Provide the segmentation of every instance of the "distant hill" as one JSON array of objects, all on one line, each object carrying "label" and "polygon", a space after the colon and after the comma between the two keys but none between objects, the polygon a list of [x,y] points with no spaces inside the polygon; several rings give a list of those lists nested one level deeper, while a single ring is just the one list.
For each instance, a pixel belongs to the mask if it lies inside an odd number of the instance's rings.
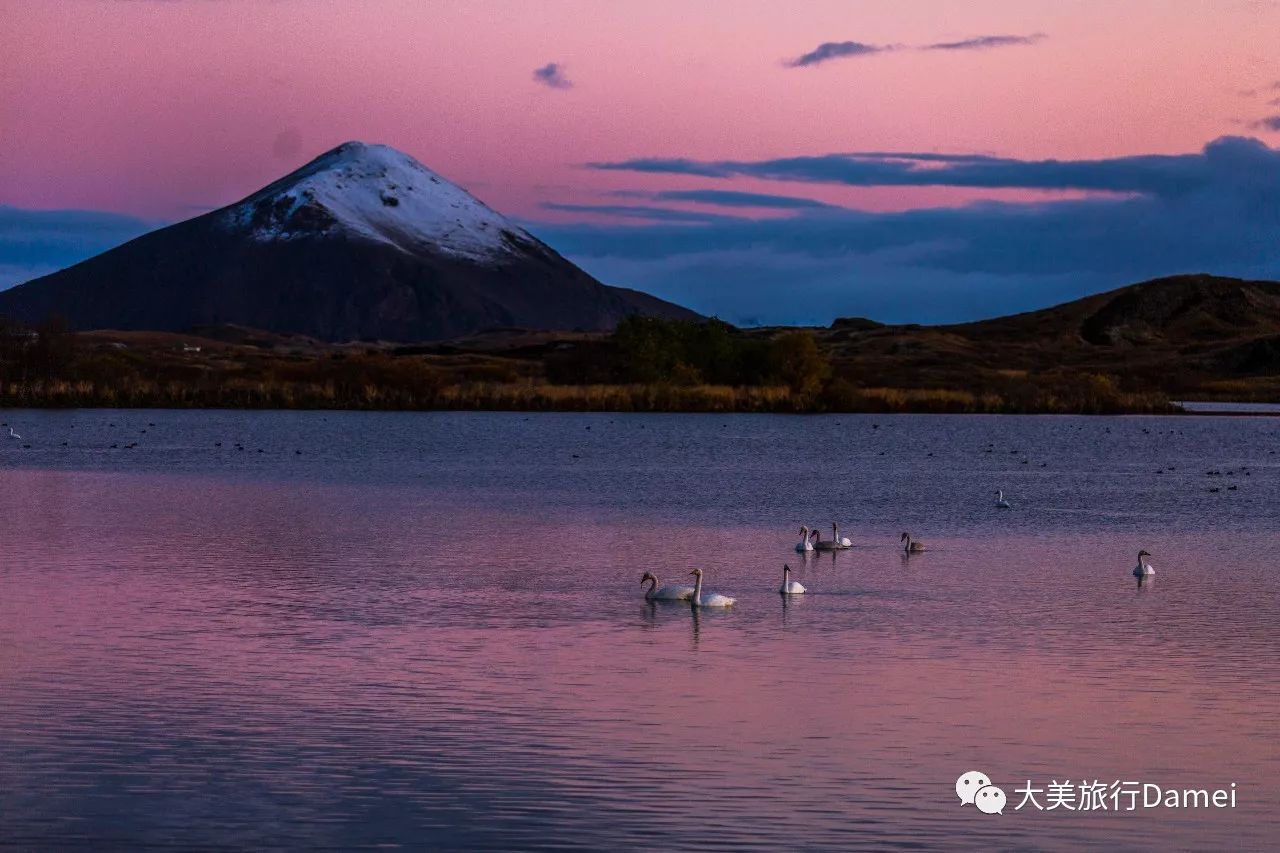
[{"label": "distant hill", "polygon": [[1280,333],[1280,282],[1252,281],[1201,274],[1170,277],[1143,282],[1038,311],[946,327],[968,336],[1009,340],[1048,339],[1077,339],[1093,345],[1143,345],[1155,343],[1204,343]]},{"label": "distant hill", "polygon": [[405,154],[388,147],[351,142],[334,149],[238,203],[149,234],[72,267],[0,293],[0,315],[34,324],[59,314],[74,328],[175,331],[229,324],[332,341],[356,340],[423,341],[466,335],[497,326],[559,330],[607,330],[629,314],[693,319],[694,312],[637,291],[603,285],[520,227]]},{"label": "distant hill", "polygon": [[938,326],[871,326],[862,321],[837,323],[817,333],[848,373],[898,387],[994,387],[1012,375],[1104,374],[1137,387],[1166,389],[1170,394],[1192,393],[1269,397],[1280,392],[1280,282],[1245,280],[1201,274],[1151,280],[1041,310],[970,323]]}]

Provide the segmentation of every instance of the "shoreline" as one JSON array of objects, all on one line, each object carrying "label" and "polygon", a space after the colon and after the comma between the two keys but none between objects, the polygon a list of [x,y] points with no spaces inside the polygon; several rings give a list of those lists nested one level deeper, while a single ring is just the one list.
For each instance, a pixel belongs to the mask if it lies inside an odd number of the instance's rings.
[{"label": "shoreline", "polygon": [[170,402],[87,403],[46,404],[0,401],[0,411],[135,411],[304,412],[422,413],[458,413],[648,415],[685,414],[728,416],[735,415],[780,415],[802,417],[831,416],[885,416],[912,415],[1006,417],[1153,417],[1280,418],[1280,411],[1250,411],[1240,410],[1200,411],[1176,408],[1164,411],[1140,410],[1085,411],[1017,410],[999,411],[949,411],[923,408],[894,410],[876,409],[836,410],[826,409],[804,410],[789,409],[767,410],[697,408],[673,409],[553,408],[501,407],[406,407],[293,405],[289,406],[257,405],[175,405]]}]

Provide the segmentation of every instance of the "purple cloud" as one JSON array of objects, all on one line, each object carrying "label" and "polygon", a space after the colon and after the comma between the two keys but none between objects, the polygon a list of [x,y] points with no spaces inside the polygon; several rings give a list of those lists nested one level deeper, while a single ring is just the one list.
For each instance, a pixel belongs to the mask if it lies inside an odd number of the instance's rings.
[{"label": "purple cloud", "polygon": [[983,50],[1010,46],[1031,45],[1048,37],[1043,33],[1034,33],[1027,35],[986,35],[950,42],[940,42],[912,47],[897,45],[876,45],[853,41],[825,42],[810,51],[795,58],[784,61],[784,65],[792,68],[813,66],[835,59],[868,56],[903,49],[923,51],[950,51]]},{"label": "purple cloud", "polygon": [[534,80],[550,88],[565,90],[572,88],[573,84],[565,75],[565,67],[559,63],[551,62],[545,66],[535,69],[532,74]]},{"label": "purple cloud", "polygon": [[927,45],[920,48],[922,50],[942,50],[946,51],[969,50],[982,50],[1000,47],[1011,46],[1030,45],[1045,39],[1046,35],[1041,32],[1028,35],[987,35],[951,42],[941,42]]},{"label": "purple cloud", "polygon": [[794,68],[814,66],[835,59],[870,55],[893,50],[893,46],[880,46],[851,41],[827,42],[821,44],[814,49],[793,59],[783,62],[786,66]]}]

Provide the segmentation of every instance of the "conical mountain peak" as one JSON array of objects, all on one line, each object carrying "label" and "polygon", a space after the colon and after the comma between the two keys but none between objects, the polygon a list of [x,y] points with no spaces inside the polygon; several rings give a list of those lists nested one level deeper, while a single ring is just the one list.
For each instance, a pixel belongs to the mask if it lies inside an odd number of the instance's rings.
[{"label": "conical mountain peak", "polygon": [[249,231],[255,239],[267,241],[304,239],[339,234],[353,238],[388,243],[408,253],[437,253],[483,261],[496,261],[538,245],[536,239],[462,189],[403,152],[388,146],[354,141],[343,143],[224,211],[223,224],[232,229]]}]

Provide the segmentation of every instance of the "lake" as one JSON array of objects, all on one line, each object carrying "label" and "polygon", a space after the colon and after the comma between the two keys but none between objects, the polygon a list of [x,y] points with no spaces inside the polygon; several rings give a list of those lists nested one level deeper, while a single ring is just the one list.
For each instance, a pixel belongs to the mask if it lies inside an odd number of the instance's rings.
[{"label": "lake", "polygon": [[[23,439],[0,439],[1,588],[0,840],[19,849],[267,848],[798,848],[1267,849],[1280,829],[1280,584],[1277,580],[1280,422],[1269,418],[668,415],[7,410],[0,415]],[[1234,791],[1235,808],[1070,808],[1014,792],[1069,783],[1083,805],[1085,782]],[[644,601],[638,578],[650,569],[665,583],[687,583],[690,568],[704,568],[707,587],[739,598],[727,613]],[[806,558],[794,551],[799,525],[837,522],[853,549]],[[1003,814],[985,814],[957,798],[957,777],[975,769],[1008,796]],[[1131,574],[1139,549],[1149,550],[1158,575],[1141,589]],[[777,593],[784,561],[810,592],[787,600]],[[930,549],[907,558],[898,545],[906,530]],[[995,509],[994,490],[1002,488],[1013,509]]]}]

